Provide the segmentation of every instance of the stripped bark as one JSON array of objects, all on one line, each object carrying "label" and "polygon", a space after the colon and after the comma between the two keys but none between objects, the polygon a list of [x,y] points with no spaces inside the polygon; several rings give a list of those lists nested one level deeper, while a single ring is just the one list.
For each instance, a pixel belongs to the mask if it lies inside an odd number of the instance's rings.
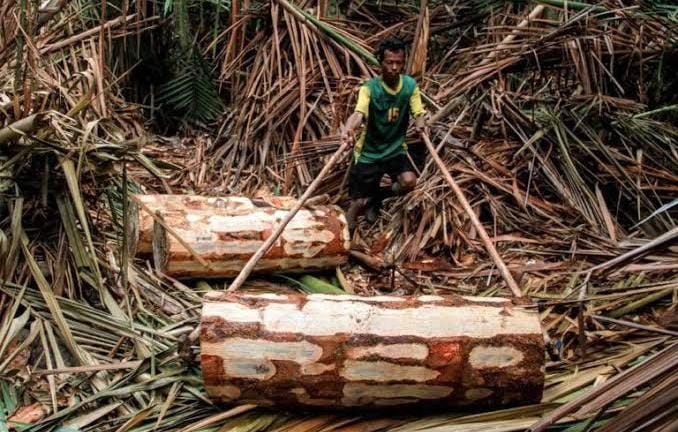
[{"label": "stripped bark", "polygon": [[[134,194],[133,199],[129,201],[130,225],[127,233],[130,256],[149,254],[153,252],[152,245],[154,217],[137,204],[136,200],[141,201],[151,212],[159,211],[164,215],[181,214],[186,211],[195,212],[203,211],[210,215],[215,209],[226,209],[245,205],[246,198],[238,197],[210,197],[186,195],[159,194],[152,195]],[[282,209],[287,209],[292,207],[296,201],[290,197],[269,197],[271,198],[251,200],[251,207],[264,203]]]},{"label": "stripped bark", "polygon": [[279,406],[378,407],[424,403],[428,406],[469,406],[496,407],[540,402],[544,380],[544,342],[538,313],[515,306],[507,299],[448,296],[394,297],[359,297],[355,296],[258,294],[211,292],[204,299],[201,323],[201,364],[206,391],[217,401],[246,401]]},{"label": "stripped bark", "polygon": [[[166,225],[189,246],[189,251],[175,236],[170,234],[160,223],[154,222],[152,247],[154,261],[157,269],[170,276],[178,278],[220,278],[237,276],[245,264],[274,233],[275,229],[291,210],[282,207],[288,203],[282,202],[277,206],[267,202],[254,202],[247,198],[232,197],[225,199],[215,199],[219,206],[208,204],[210,209],[196,210],[186,208],[160,212]],[[258,273],[282,271],[291,272],[330,268],[347,262],[350,246],[347,224],[343,213],[337,206],[319,206],[312,209],[301,209],[253,269]],[[208,264],[200,263],[195,254]]]}]

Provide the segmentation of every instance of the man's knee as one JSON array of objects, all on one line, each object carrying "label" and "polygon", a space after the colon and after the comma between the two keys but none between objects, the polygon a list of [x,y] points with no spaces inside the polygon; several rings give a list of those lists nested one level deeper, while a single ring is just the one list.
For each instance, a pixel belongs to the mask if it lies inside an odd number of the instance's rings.
[{"label": "man's knee", "polygon": [[400,185],[401,193],[405,193],[411,191],[416,187],[417,179],[416,175],[412,172],[403,172],[399,177],[398,181]]},{"label": "man's knee", "polygon": [[353,198],[350,203],[349,210],[350,212],[351,210],[355,212],[359,211],[365,207],[366,207],[368,203],[370,198],[366,197],[362,197],[358,198]]},{"label": "man's knee", "polygon": [[360,208],[367,206],[370,200],[370,197],[364,197],[356,199],[356,205]]}]

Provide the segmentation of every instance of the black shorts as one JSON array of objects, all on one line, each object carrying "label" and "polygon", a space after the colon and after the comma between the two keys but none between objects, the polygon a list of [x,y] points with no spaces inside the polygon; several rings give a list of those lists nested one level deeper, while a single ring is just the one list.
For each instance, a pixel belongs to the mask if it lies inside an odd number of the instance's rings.
[{"label": "black shorts", "polygon": [[388,174],[392,182],[398,181],[398,176],[405,172],[416,172],[409,159],[405,153],[401,153],[391,158],[373,163],[357,163],[352,166],[349,176],[349,187],[350,197],[354,199],[358,198],[377,197],[380,193],[380,182],[384,174]]}]

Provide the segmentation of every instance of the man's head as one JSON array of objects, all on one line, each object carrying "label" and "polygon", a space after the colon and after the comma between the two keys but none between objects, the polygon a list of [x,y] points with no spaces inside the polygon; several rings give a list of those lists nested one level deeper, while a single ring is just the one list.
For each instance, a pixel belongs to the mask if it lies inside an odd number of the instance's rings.
[{"label": "man's head", "polygon": [[381,71],[383,79],[388,83],[395,83],[397,80],[405,64],[405,57],[406,45],[400,39],[394,38],[388,38],[381,43],[377,52],[377,57],[381,65]]}]

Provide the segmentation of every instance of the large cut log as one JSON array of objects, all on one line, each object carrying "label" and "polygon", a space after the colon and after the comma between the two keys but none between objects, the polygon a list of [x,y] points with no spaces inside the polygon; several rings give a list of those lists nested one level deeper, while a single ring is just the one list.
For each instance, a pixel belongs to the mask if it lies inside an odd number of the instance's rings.
[{"label": "large cut log", "polygon": [[394,405],[463,406],[497,407],[540,402],[544,381],[544,343],[538,312],[514,305],[508,299],[449,296],[394,297],[390,296],[367,297],[320,295],[289,295],[210,292],[204,298],[201,322],[201,365],[205,387],[210,397],[217,401],[230,402],[234,401],[283,406],[362,407],[374,408]]},{"label": "large cut log", "polygon": [[[246,198],[229,198],[224,205],[206,210],[179,209],[160,213],[163,222],[154,221],[152,246],[154,262],[157,269],[170,276],[178,278],[215,278],[235,277],[249,259],[272,234],[276,227],[289,211],[282,205],[274,205],[269,202],[254,202]],[[339,207],[329,205],[300,210],[285,228],[281,235],[253,269],[256,273],[284,271],[289,272],[308,271],[329,268],[343,264],[348,260],[350,245],[347,223],[344,215]]]},{"label": "large cut log", "polygon": [[131,256],[148,254],[152,254],[152,242],[154,218],[149,212],[159,211],[164,214],[170,215],[175,214],[182,214],[187,211],[196,212],[212,212],[216,209],[243,208],[252,209],[263,203],[282,209],[291,208],[296,201],[290,197],[274,197],[252,200],[242,197],[209,197],[188,195],[158,194],[145,195],[141,194],[134,194],[129,202],[129,225],[127,233],[127,242]]}]

